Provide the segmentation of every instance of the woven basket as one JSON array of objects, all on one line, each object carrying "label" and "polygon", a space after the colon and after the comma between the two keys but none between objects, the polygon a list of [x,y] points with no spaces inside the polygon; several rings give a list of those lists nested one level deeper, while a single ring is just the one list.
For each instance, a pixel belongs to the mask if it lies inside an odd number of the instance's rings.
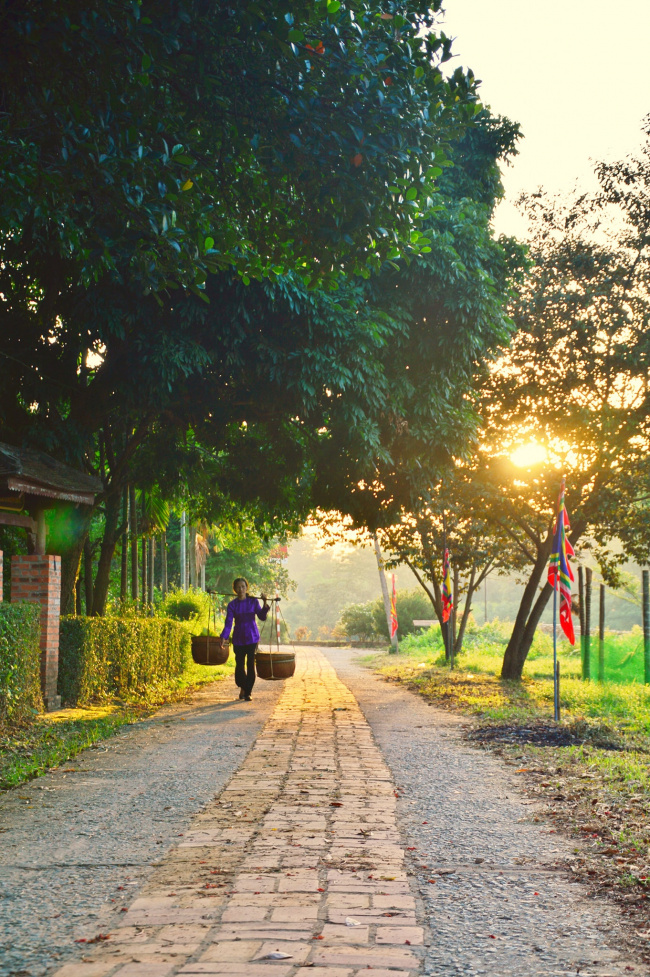
[{"label": "woven basket", "polygon": [[219,637],[212,635],[202,635],[200,636],[192,636],[191,643],[192,657],[195,663],[203,665],[215,666],[223,664],[227,661],[229,654],[229,646],[227,645],[223,648]]},{"label": "woven basket", "polygon": [[279,651],[271,652],[258,650],[255,657],[256,672],[258,677],[264,680],[281,680],[289,678],[295,673],[295,653],[292,651]]}]

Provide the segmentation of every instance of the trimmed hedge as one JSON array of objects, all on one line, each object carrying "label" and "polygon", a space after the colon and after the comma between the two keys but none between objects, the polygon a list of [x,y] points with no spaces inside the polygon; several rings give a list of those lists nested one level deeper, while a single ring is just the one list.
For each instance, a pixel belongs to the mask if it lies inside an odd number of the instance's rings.
[{"label": "trimmed hedge", "polygon": [[94,700],[115,696],[130,698],[146,698],[148,691],[180,675],[191,657],[190,637],[186,628],[179,622],[164,618],[64,617],[61,621],[58,691],[66,705],[86,704]]},{"label": "trimmed hedge", "polygon": [[0,721],[20,721],[32,716],[43,709],[40,682],[40,605],[31,603],[16,603],[0,602]]}]

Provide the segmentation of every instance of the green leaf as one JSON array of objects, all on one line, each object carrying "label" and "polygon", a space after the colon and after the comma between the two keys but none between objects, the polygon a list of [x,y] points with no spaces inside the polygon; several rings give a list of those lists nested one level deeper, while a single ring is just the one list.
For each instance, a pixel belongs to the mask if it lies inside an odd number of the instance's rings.
[{"label": "green leaf", "polygon": [[204,245],[205,249],[205,250],[209,250],[213,248],[214,246],[214,239],[208,235],[205,239]]},{"label": "green leaf", "polygon": [[152,61],[151,57],[145,53],[142,57],[142,70],[147,71],[151,67]]},{"label": "green leaf", "polygon": [[333,14],[337,13],[341,6],[340,0],[329,0],[327,6],[327,10],[328,14]]},{"label": "green leaf", "polygon": [[304,41],[305,38],[303,32],[297,29],[293,29],[289,31],[288,36],[289,41],[296,43],[300,43]]},{"label": "green leaf", "polygon": [[416,188],[412,187],[407,190],[405,195],[405,199],[409,201],[417,199],[417,192]]}]

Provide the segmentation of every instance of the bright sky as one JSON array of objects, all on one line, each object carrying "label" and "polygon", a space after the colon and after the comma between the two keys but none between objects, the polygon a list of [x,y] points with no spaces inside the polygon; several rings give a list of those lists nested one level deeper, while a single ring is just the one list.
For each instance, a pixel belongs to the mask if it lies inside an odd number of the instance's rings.
[{"label": "bright sky", "polygon": [[513,165],[504,172],[506,199],[498,208],[495,223],[497,232],[523,233],[523,225],[512,203],[522,190],[533,191],[542,184],[548,191],[569,193],[577,185],[584,190],[595,187],[591,161],[619,159],[637,151],[642,143],[641,123],[650,112],[650,0],[526,0],[446,0],[445,34],[456,38],[454,64],[470,67],[481,81],[481,97],[497,113],[520,123],[525,137]]}]

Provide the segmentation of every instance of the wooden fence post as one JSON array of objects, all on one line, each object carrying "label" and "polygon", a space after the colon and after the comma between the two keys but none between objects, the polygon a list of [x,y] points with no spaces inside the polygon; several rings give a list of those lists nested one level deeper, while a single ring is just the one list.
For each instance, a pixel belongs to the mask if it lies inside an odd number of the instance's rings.
[{"label": "wooden fence post", "polygon": [[581,657],[581,676],[583,680],[587,677],[585,673],[585,601],[584,572],[583,567],[579,565],[578,570],[579,602],[580,643]]}]

